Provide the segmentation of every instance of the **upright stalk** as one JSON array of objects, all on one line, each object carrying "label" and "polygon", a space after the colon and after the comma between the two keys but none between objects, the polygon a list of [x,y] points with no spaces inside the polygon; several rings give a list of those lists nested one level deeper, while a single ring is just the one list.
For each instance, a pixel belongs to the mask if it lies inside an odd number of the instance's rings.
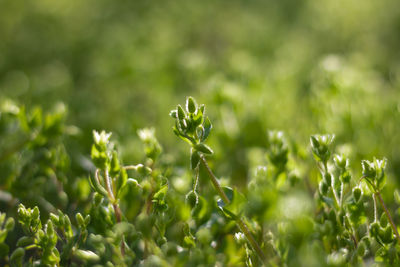
[{"label": "upright stalk", "polygon": [[[104,171],[104,172],[106,188],[108,193],[109,198],[112,203],[112,204],[114,211],[117,224],[118,223],[120,223],[122,219],[122,213],[120,209],[117,201],[114,196],[111,179],[107,170]],[[123,256],[125,256],[125,251],[124,236],[122,236],[121,245],[121,249],[120,249],[122,257]]]},{"label": "upright stalk", "polygon": [[[241,217],[236,220],[237,225],[246,237],[260,259],[264,262],[266,261],[266,257],[261,248],[258,244],[249,230],[248,227]],[[205,167],[214,186],[217,192],[224,202],[224,203],[229,205],[230,201],[223,190],[218,181],[217,178],[212,171],[209,166],[203,154],[200,157],[201,161]]]},{"label": "upright stalk", "polygon": [[374,195],[378,197],[379,201],[381,204],[387,216],[391,226],[400,244],[400,237],[398,232],[397,227],[394,222],[391,216],[389,211],[386,206],[383,200],[379,191],[375,192]]},{"label": "upright stalk", "polygon": [[[333,196],[335,200],[335,202],[338,208],[341,208],[341,206],[339,198],[336,193],[335,187],[335,183],[334,179],[335,180],[333,176],[331,176],[331,187]],[[324,174],[327,175],[329,174],[327,163],[328,162],[324,162],[323,165],[324,170]]]}]

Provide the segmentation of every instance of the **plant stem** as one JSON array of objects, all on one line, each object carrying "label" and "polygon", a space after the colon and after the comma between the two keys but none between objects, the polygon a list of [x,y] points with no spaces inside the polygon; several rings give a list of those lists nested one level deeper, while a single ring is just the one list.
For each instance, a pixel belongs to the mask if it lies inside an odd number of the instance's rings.
[{"label": "plant stem", "polygon": [[105,170],[104,173],[106,188],[108,192],[109,197],[111,201],[111,202],[115,202],[115,198],[113,192],[113,190],[111,184],[111,179],[107,170]]},{"label": "plant stem", "polygon": [[344,184],[345,183],[341,182],[340,195],[340,206],[341,210],[343,206],[343,202],[344,188]]},{"label": "plant stem", "polygon": [[374,221],[377,222],[378,220],[377,209],[377,205],[376,196],[377,195],[373,194],[374,208]]},{"label": "plant stem", "polygon": [[266,258],[266,257],[262,250],[253,236],[249,230],[245,222],[240,218],[236,221],[239,228],[244,234],[255,251],[262,261],[263,262],[265,262]]},{"label": "plant stem", "polygon": [[[108,170],[105,170],[104,172],[106,188],[111,202],[113,207],[117,223],[120,223],[122,218],[122,214],[117,201],[116,200],[113,193],[111,178],[109,175]],[[124,236],[122,236],[121,245],[120,251],[122,256],[125,256],[125,251]]]},{"label": "plant stem", "polygon": [[225,203],[229,205],[230,201],[223,190],[218,181],[217,178],[212,171],[209,166],[203,154],[200,157],[203,164],[205,166],[211,180],[217,192]]},{"label": "plant stem", "polygon": [[[338,208],[341,208],[341,205],[338,197],[336,193],[335,186],[335,179],[333,175],[331,175],[331,187],[333,196],[335,200],[335,202]],[[323,162],[323,166],[324,172],[322,175],[326,175],[330,174],[328,170],[327,162]]]},{"label": "plant stem", "polygon": [[400,244],[400,237],[396,226],[391,216],[389,211],[386,206],[383,200],[379,191],[375,192],[374,195],[378,196],[378,198],[388,218],[392,228]]},{"label": "plant stem", "polygon": [[[239,228],[243,233],[263,263],[264,262],[266,261],[266,257],[261,248],[258,244],[249,230],[245,222],[240,218],[239,217],[236,221],[236,222]],[[225,203],[229,205],[230,201],[223,190],[218,181],[217,178],[212,171],[209,166],[203,154],[200,157],[202,162],[206,169],[213,184],[219,195]]]}]

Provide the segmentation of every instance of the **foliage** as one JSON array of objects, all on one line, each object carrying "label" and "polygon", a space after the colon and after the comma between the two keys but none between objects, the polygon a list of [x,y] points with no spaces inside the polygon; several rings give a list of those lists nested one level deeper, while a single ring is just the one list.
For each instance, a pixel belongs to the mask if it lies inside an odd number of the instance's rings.
[{"label": "foliage", "polygon": [[[314,187],[306,174],[302,176],[298,173],[307,157],[297,151],[282,131],[271,131],[266,135],[267,145],[255,154],[264,154],[263,165],[259,164],[246,187],[240,190],[215,176],[206,157],[213,156],[213,150],[205,143],[213,128],[203,105],[198,105],[193,97],[188,97],[185,108],[179,105],[169,115],[176,121],[172,131],[191,146],[187,159],[188,171],[176,168],[164,154],[153,129],[141,129],[138,134],[143,143],[143,162],[135,165],[123,164],[117,144],[112,143],[112,133],[93,131],[93,143],[91,149],[92,171],[85,177],[74,180],[58,179],[57,174],[66,178],[70,172],[62,166],[71,160],[63,148],[63,154],[51,153],[55,148],[63,147],[63,136],[69,133],[58,110],[43,116],[39,107],[30,112],[10,102],[4,103],[1,117],[3,128],[22,139],[21,143],[2,154],[2,167],[8,166],[8,179],[2,180],[2,195],[10,207],[7,212],[0,215],[0,231],[1,261],[3,265],[20,266],[73,266],[86,265],[129,266],[133,265],[156,266],[228,265],[243,266],[293,266],[297,264],[336,266],[346,264],[360,266],[372,260],[377,263],[399,265],[400,246],[396,218],[384,202],[387,159],[361,160],[362,174],[359,179],[352,169],[347,154],[336,154],[333,147],[334,135],[312,135],[310,139],[311,149],[319,170],[318,186]],[[51,182],[59,185],[57,194],[41,194],[41,190],[48,190]],[[20,191],[21,179],[29,184],[31,192]],[[64,202],[56,202],[64,194],[68,198]],[[43,175],[42,182],[34,182],[39,175]],[[81,192],[69,195],[77,186]],[[394,198],[400,202],[397,190]],[[190,177],[194,186],[190,189]]]},{"label": "foliage", "polygon": [[[34,1],[2,0],[0,12],[0,221],[0,265],[123,266],[259,266],[263,260],[267,266],[398,266],[398,230],[400,210],[400,149],[400,66],[399,10],[397,0],[357,0],[241,1],[125,1],[94,0],[80,1]],[[185,105],[177,106],[187,95],[193,95]]]}]

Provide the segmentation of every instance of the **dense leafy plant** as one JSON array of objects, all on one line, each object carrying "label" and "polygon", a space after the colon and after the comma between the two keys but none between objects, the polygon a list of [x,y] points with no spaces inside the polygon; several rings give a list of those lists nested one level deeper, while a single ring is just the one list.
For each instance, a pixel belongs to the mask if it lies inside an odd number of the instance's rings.
[{"label": "dense leafy plant", "polygon": [[208,137],[212,127],[212,125],[208,117],[205,116],[205,105],[198,106],[196,102],[192,97],[188,97],[186,103],[186,112],[179,104],[176,110],[171,111],[170,115],[176,120],[173,130],[176,135],[186,141],[191,145],[191,152],[190,161],[191,167],[195,172],[195,180],[193,190],[187,196],[193,207],[198,204],[198,196],[196,191],[197,179],[199,179],[199,166],[200,162],[204,165],[214,187],[221,198],[218,202],[219,207],[228,218],[234,220],[253,248],[262,262],[266,259],[264,254],[261,248],[249,230],[247,225],[241,217],[243,210],[244,196],[229,187],[222,188],[216,177],[213,173],[208,164],[204,156],[213,154],[213,150],[204,143]]},{"label": "dense leafy plant", "polygon": [[[345,155],[334,155],[334,166],[329,167],[328,163],[331,157],[331,150],[330,146],[334,138],[332,134],[311,136],[311,143],[313,154],[318,163],[322,178],[319,184],[318,198],[319,202],[319,209],[317,218],[318,228],[327,251],[331,253],[328,260],[336,264],[343,264],[348,261],[354,264],[360,264],[366,256],[375,256],[376,261],[395,265],[399,264],[399,258],[400,240],[397,228],[382,198],[380,191],[384,188],[386,176],[385,171],[386,159],[380,160],[376,159],[372,162],[366,160],[362,161],[362,178],[353,180],[353,186],[349,166],[349,162]],[[372,197],[373,203],[373,220],[369,219],[366,209]],[[377,200],[381,205],[384,212],[379,217]],[[360,182],[366,182],[367,186],[363,188]],[[365,197],[363,191],[367,192]]]},{"label": "dense leafy plant", "polygon": [[[169,114],[175,121],[173,132],[190,145],[190,155],[182,166],[166,153],[157,139],[153,128],[140,129],[138,133],[142,148],[143,161],[125,165],[118,145],[106,131],[93,131],[93,143],[90,151],[91,161],[84,160],[87,171],[74,178],[69,170],[74,166],[65,145],[67,137],[77,135],[78,129],[64,124],[65,108],[61,107],[45,115],[39,108],[28,111],[8,100],[1,105],[0,121],[2,140],[1,146],[5,147],[0,155],[0,166],[3,174],[0,185],[1,207],[5,212],[0,213],[0,264],[7,266],[226,266],[338,266],[349,265],[360,266],[373,262],[377,265],[399,265],[400,239],[396,225],[398,213],[392,213],[393,203],[386,205],[386,160],[361,161],[362,175],[357,175],[346,153],[335,154],[333,146],[334,135],[313,135],[310,139],[312,154],[317,162],[318,176],[308,164],[309,155],[281,131],[269,131],[265,138],[265,146],[254,147],[247,155],[250,167],[248,180],[243,187],[224,177],[218,179],[212,170],[212,149],[206,143],[213,127],[203,105],[198,105],[193,97],[187,97],[185,108],[179,105]],[[395,190],[395,202],[400,205],[400,194]]]}]

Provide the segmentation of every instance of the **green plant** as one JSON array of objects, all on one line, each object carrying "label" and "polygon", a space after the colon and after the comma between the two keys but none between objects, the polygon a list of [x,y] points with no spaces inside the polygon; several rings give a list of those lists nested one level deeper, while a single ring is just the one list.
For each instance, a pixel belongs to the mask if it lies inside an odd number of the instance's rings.
[{"label": "green plant", "polygon": [[[386,177],[385,171],[386,159],[380,160],[375,159],[371,162],[366,160],[362,160],[362,176],[359,180],[353,179],[349,169],[349,161],[345,155],[333,155],[334,166],[329,165],[332,152],[331,145],[334,139],[334,135],[313,135],[310,140],[313,154],[318,164],[322,178],[319,184],[318,198],[319,208],[317,219],[319,231],[324,242],[325,249],[330,253],[330,258],[335,264],[349,262],[353,264],[361,264],[366,257],[374,256],[376,261],[394,265],[399,264],[400,239],[397,228],[379,192],[384,188]],[[370,221],[366,207],[370,205],[371,199],[372,195],[373,209],[373,221]],[[384,211],[380,217],[378,213],[377,201],[379,201]],[[362,181],[366,183],[367,187],[362,188]]]},{"label": "green plant", "polygon": [[[373,260],[378,265],[399,265],[400,253],[399,237],[397,228],[399,209],[395,213],[391,212],[395,204],[400,206],[400,194],[394,190],[394,202],[390,198],[390,180],[387,176],[387,160],[361,161],[361,179],[346,153],[335,154],[334,135],[312,135],[310,141],[312,154],[317,162],[318,175],[305,149],[282,131],[268,131],[262,146],[256,145],[239,155],[249,166],[248,176],[242,178],[240,190],[227,186],[231,183],[227,177],[218,179],[211,168],[219,169],[207,157],[215,155],[213,160],[218,161],[218,156],[206,143],[213,127],[205,112],[205,106],[197,104],[193,98],[188,97],[185,109],[179,105],[170,114],[175,120],[174,133],[190,145],[190,160],[183,156],[183,163],[164,150],[157,139],[154,128],[145,128],[138,131],[137,153],[141,159],[133,165],[124,163],[126,148],[105,131],[93,131],[93,141],[90,152],[91,162],[84,158],[79,162],[86,170],[76,171],[72,152],[67,149],[68,137],[76,138],[78,129],[64,124],[65,109],[59,109],[40,116],[39,108],[28,111],[10,102],[1,106],[0,126],[4,139],[23,144],[16,146],[7,142],[0,142],[5,152],[0,155],[0,165],[6,178],[0,181],[0,207],[7,211],[0,214],[0,264],[6,266],[222,266],[296,266],[300,264],[307,266],[362,266]],[[183,167],[189,160],[190,169]],[[27,193],[19,188],[30,189]]]},{"label": "green plant", "polygon": [[235,190],[229,187],[223,188],[209,166],[204,155],[213,155],[213,150],[204,143],[207,139],[213,126],[209,119],[205,114],[205,105],[198,106],[194,98],[188,97],[186,101],[186,111],[179,104],[176,109],[171,111],[170,116],[175,119],[175,125],[173,130],[176,135],[191,145],[190,165],[192,170],[194,170],[196,179],[193,190],[188,195],[188,197],[195,197],[194,206],[198,203],[196,188],[199,177],[199,165],[202,163],[217,193],[221,198],[218,202],[219,207],[229,219],[234,220],[240,230],[244,235],[262,262],[266,261],[266,257],[262,249],[253,236],[242,217],[244,202],[244,196]]},{"label": "green plant", "polygon": [[5,242],[6,239],[9,232],[10,232],[14,229],[15,223],[14,219],[12,218],[6,218],[6,214],[4,213],[0,213],[0,249],[1,253],[0,258],[2,258],[9,254],[9,247]]}]

